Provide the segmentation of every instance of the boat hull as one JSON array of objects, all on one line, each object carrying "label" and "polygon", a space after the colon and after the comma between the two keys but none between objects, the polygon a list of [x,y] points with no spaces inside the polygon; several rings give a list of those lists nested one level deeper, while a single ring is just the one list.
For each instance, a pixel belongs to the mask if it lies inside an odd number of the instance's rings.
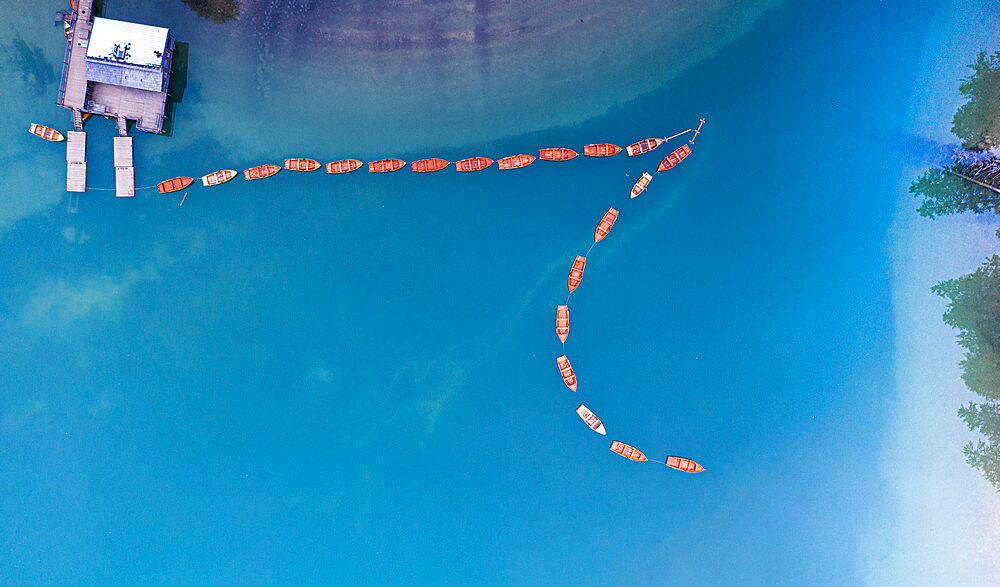
[{"label": "boat hull", "polygon": [[568,287],[570,294],[577,288],[581,281],[585,268],[586,258],[578,255],[574,262],[568,277]]},{"label": "boat hull", "polygon": [[613,144],[604,143],[600,144],[589,144],[584,147],[584,155],[592,157],[608,157],[616,155],[622,151],[622,148]]},{"label": "boat hull", "polygon": [[246,170],[243,173],[245,180],[252,180],[268,178],[278,173],[282,169],[278,166],[273,164],[266,164],[253,167]]},{"label": "boat hull", "polygon": [[692,460],[687,458],[668,455],[664,462],[667,466],[683,472],[692,473],[699,473],[705,470],[703,466]]},{"label": "boat hull", "polygon": [[577,157],[578,153],[572,149],[564,148],[544,148],[540,150],[539,159],[550,161],[567,161],[576,157]]},{"label": "boat hull", "polygon": [[562,343],[565,343],[568,337],[569,331],[569,311],[567,305],[557,305],[556,330],[557,336]]},{"label": "boat hull", "polygon": [[29,124],[29,132],[38,137],[53,142],[60,142],[65,140],[65,136],[59,131],[50,127],[34,123]]},{"label": "boat hull", "polygon": [[412,162],[411,165],[412,172],[422,173],[426,173],[439,171],[445,168],[449,165],[449,161],[439,158],[428,158]]},{"label": "boat hull", "polygon": [[194,180],[190,177],[177,177],[166,180],[157,184],[158,193],[168,193],[178,191],[187,188]]},{"label": "boat hull", "polygon": [[487,168],[495,162],[492,159],[484,157],[473,157],[456,161],[455,166],[457,171],[462,172],[470,172],[479,171]]},{"label": "boat hull", "polygon": [[289,158],[284,160],[284,169],[292,171],[311,172],[319,169],[320,163],[316,160],[305,158]]},{"label": "boat hull", "polygon": [[610,449],[616,453],[626,458],[636,461],[646,461],[647,457],[642,452],[630,445],[617,441],[613,441]]},{"label": "boat hull", "polygon": [[619,211],[611,207],[606,213],[595,230],[594,241],[596,243],[605,238],[616,221]]},{"label": "boat hull", "polygon": [[593,430],[599,434],[606,435],[606,431],[600,419],[591,411],[585,405],[581,404],[576,411],[580,418]]},{"label": "boat hull", "polygon": [[365,163],[360,160],[354,159],[345,159],[327,163],[325,166],[326,172],[331,174],[348,173],[355,171]]},{"label": "boat hull", "polygon": [[630,198],[634,198],[642,194],[647,188],[652,178],[652,176],[648,173],[643,173],[639,180],[638,179],[632,188]]},{"label": "boat hull", "polygon": [[384,159],[368,163],[369,172],[376,173],[385,173],[397,171],[405,166],[406,162],[400,159]]},{"label": "boat hull", "polygon": [[236,177],[239,173],[235,170],[231,170],[227,169],[225,170],[221,170],[202,176],[201,180],[203,186],[208,187],[216,186],[229,181]]},{"label": "boat hull", "polygon": [[527,154],[520,154],[502,158],[497,161],[499,170],[506,170],[520,168],[527,166],[535,161],[535,156]]},{"label": "boat hull", "polygon": [[564,382],[571,391],[576,392],[578,387],[575,373],[566,355],[563,355],[557,358],[557,364]]},{"label": "boat hull", "polygon": [[633,156],[643,154],[657,148],[665,142],[665,140],[661,138],[649,138],[629,145],[626,149],[628,156]]},{"label": "boat hull", "polygon": [[681,162],[692,152],[691,148],[685,144],[668,155],[662,160],[658,166],[657,171],[660,172],[668,170]]}]

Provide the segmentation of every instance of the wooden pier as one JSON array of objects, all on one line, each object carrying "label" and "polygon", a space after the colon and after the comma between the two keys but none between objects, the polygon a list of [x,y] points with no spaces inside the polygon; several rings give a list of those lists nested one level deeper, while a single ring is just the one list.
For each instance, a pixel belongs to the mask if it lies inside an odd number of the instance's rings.
[{"label": "wooden pier", "polygon": [[175,42],[166,28],[93,17],[92,10],[93,0],[77,0],[75,9],[69,13],[61,13],[58,17],[71,25],[72,32],[67,41],[57,105],[71,110],[74,130],[70,132],[67,144],[67,191],[86,191],[86,135],[82,130],[84,113],[103,115],[115,121],[119,136],[114,139],[114,161],[116,172],[116,196],[132,198],[135,194],[132,138],[127,136],[128,120],[134,120],[138,129],[154,133],[162,133],[167,93]]}]

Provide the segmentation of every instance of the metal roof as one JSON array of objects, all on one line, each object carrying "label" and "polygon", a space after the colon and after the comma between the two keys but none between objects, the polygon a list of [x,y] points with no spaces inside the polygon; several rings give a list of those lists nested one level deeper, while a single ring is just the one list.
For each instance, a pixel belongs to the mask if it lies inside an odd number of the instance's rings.
[{"label": "metal roof", "polygon": [[158,92],[164,91],[163,84],[164,80],[162,71],[124,66],[119,64],[88,61],[86,65],[85,74],[87,80],[97,82]]},{"label": "metal roof", "polygon": [[94,21],[86,54],[87,59],[143,67],[162,67],[163,55],[167,43],[168,29],[146,25],[97,17]]}]

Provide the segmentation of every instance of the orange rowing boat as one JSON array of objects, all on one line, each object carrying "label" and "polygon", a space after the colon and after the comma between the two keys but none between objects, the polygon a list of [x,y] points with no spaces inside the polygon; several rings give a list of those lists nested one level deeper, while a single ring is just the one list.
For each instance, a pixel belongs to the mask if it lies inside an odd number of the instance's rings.
[{"label": "orange rowing boat", "polygon": [[34,135],[49,141],[56,142],[65,141],[65,136],[60,132],[52,128],[42,125],[34,123],[30,123],[29,132]]},{"label": "orange rowing boat", "polygon": [[642,154],[650,151],[656,148],[665,142],[665,139],[661,138],[650,138],[631,144],[626,148],[628,156],[632,156]]},{"label": "orange rowing boat", "polygon": [[569,292],[573,292],[578,286],[582,278],[584,271],[586,262],[586,258],[578,255],[574,262],[568,277],[568,284]]},{"label": "orange rowing boat", "polygon": [[368,163],[369,171],[373,173],[393,172],[398,170],[405,166],[406,162],[400,159],[385,159],[381,160],[375,161]]},{"label": "orange rowing boat", "polygon": [[691,153],[691,149],[686,143],[668,155],[660,162],[657,171],[664,171],[671,168],[679,163]]},{"label": "orange rowing boat", "polygon": [[188,187],[193,182],[193,178],[181,176],[166,180],[157,184],[158,193],[168,193],[180,190]]},{"label": "orange rowing boat", "polygon": [[411,168],[413,172],[425,173],[438,171],[444,169],[449,163],[448,161],[440,158],[429,158],[411,162]]},{"label": "orange rowing boat", "polygon": [[624,457],[636,461],[646,461],[647,459],[643,453],[634,447],[618,441],[614,441],[609,449]]},{"label": "orange rowing boat", "polygon": [[527,154],[520,154],[502,158],[497,161],[499,169],[504,170],[519,168],[524,167],[535,161],[535,156]]},{"label": "orange rowing boat", "polygon": [[667,456],[664,462],[667,466],[683,472],[696,473],[702,472],[706,469],[698,463],[692,460],[683,457],[671,456]]},{"label": "orange rowing boat", "polygon": [[600,419],[591,411],[585,405],[581,404],[576,410],[577,414],[581,417],[588,426],[596,432],[602,435],[606,435],[606,431]]},{"label": "orange rowing boat", "polygon": [[266,164],[253,167],[244,171],[243,173],[246,180],[252,180],[266,178],[276,174],[282,169],[278,166],[273,164]]},{"label": "orange rowing boat", "polygon": [[579,154],[575,151],[567,148],[542,148],[540,152],[539,158],[544,160],[553,161],[566,161],[574,158]]},{"label": "orange rowing boat", "polygon": [[239,173],[235,170],[226,169],[224,170],[220,170],[206,175],[201,178],[203,186],[209,187],[218,185],[232,180]]},{"label": "orange rowing boat", "polygon": [[609,232],[618,217],[619,211],[611,207],[606,213],[600,222],[595,231],[594,239],[595,243],[598,242],[608,235]]},{"label": "orange rowing boat", "polygon": [[319,162],[315,160],[306,158],[289,158],[284,160],[284,168],[288,170],[295,171],[311,172],[317,170],[320,166]]},{"label": "orange rowing boat", "polygon": [[556,330],[557,335],[561,342],[565,343],[567,339],[569,331],[569,311],[567,305],[557,305]]},{"label": "orange rowing boat", "polygon": [[634,198],[638,196],[645,191],[652,177],[649,173],[643,173],[643,175],[637,180],[632,189],[630,198]]},{"label": "orange rowing boat", "polygon": [[327,163],[325,167],[327,173],[347,173],[352,172],[360,168],[363,164],[362,160],[353,159],[344,159]]},{"label": "orange rowing boat", "polygon": [[563,355],[557,358],[557,364],[563,379],[568,388],[576,393],[577,390],[577,379],[570,363],[566,355]]},{"label": "orange rowing boat", "polygon": [[492,165],[494,161],[492,159],[485,157],[474,157],[460,160],[455,163],[456,170],[460,172],[469,172],[482,170],[487,168]]},{"label": "orange rowing boat", "polygon": [[621,152],[622,148],[613,144],[604,143],[600,144],[589,144],[584,147],[584,155],[594,157],[606,157],[613,156]]}]

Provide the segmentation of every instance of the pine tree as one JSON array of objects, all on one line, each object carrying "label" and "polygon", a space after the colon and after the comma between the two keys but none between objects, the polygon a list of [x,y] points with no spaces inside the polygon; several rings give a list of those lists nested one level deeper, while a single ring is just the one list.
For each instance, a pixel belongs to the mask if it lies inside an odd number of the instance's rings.
[{"label": "pine tree", "polygon": [[963,140],[963,147],[970,150],[980,151],[989,149],[1000,145],[1000,50],[989,56],[984,51],[979,54],[975,63],[969,66],[974,71],[970,76],[962,80],[959,90],[969,101],[958,109],[953,119],[952,132]]}]

